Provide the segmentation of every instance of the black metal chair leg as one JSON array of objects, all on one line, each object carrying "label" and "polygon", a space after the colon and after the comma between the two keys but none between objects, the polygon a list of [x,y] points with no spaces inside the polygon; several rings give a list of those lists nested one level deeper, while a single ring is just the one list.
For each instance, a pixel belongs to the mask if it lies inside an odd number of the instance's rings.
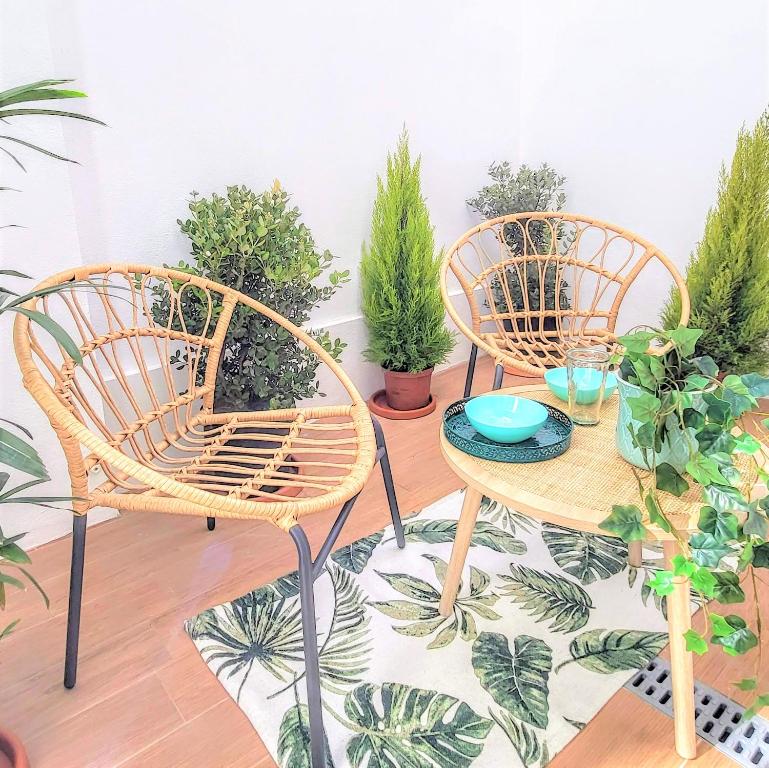
[{"label": "black metal chair leg", "polygon": [[377,450],[377,456],[379,460],[384,482],[397,544],[402,550],[405,546],[405,538],[396,494],[383,430],[378,420],[372,415],[372,422],[375,430]]},{"label": "black metal chair leg", "polygon": [[298,524],[289,529],[297,549],[299,562],[300,596],[306,674],[305,677],[310,725],[310,740],[311,768],[325,768],[325,738],[323,722],[317,637],[313,582],[313,563],[311,549],[305,533]]},{"label": "black metal chair leg", "polygon": [[504,368],[502,364],[496,364],[493,385],[492,390],[498,390],[502,385],[504,372]]},{"label": "black metal chair leg", "polygon": [[464,393],[464,397],[466,398],[470,397],[472,386],[478,349],[476,344],[472,344],[468,365]]},{"label": "black metal chair leg", "polygon": [[215,517],[209,517],[211,516],[207,517],[207,527],[208,531],[212,531],[215,529],[216,521]]},{"label": "black metal chair leg", "polygon": [[76,682],[80,621],[82,596],[84,561],[87,519],[87,515],[75,515],[73,522],[73,535],[67,629],[65,661],[64,686],[69,689],[73,688]]}]

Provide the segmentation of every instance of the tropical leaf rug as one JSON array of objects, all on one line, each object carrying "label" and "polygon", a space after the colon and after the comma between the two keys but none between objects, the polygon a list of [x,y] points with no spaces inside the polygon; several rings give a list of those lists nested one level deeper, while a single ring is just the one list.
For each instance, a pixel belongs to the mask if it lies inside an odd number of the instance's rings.
[{"label": "tropical leaf rug", "polygon": [[[465,579],[452,617],[442,618],[437,610],[462,500],[460,492],[442,499],[405,522],[407,548],[398,550],[391,529],[373,534],[335,552],[315,585],[325,722],[331,760],[334,768],[435,768],[543,766],[579,732],[635,670],[653,658],[667,642],[665,619],[648,586],[651,568],[628,568],[626,546],[617,539],[583,534],[534,521],[485,499],[469,552]],[[185,627],[208,665],[252,722],[276,762],[285,768],[309,767],[298,577],[294,573],[189,620]]]}]

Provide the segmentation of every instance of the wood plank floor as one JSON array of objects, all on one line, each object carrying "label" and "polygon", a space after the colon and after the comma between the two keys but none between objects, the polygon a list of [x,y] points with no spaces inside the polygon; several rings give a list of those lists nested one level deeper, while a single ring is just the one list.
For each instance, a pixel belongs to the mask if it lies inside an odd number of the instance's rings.
[{"label": "wood plank floor", "polygon": [[[27,745],[34,768],[270,768],[274,765],[253,728],[206,667],[181,627],[184,619],[207,607],[232,598],[295,568],[294,543],[270,524],[222,520],[211,534],[202,519],[132,513],[89,529],[88,536],[78,686],[69,692],[61,685],[70,541],[55,542],[33,551],[33,568],[52,600],[47,612],[33,592],[13,596],[8,615],[23,618],[19,629],[0,648],[0,722],[17,731]],[[620,691],[576,739],[550,763],[553,768],[672,768],[686,764],[674,753],[672,721],[627,692]],[[432,415],[413,422],[384,422],[402,513],[410,513],[459,488],[459,483],[442,462],[437,442],[442,407],[461,396],[465,370],[453,369],[438,375],[433,386],[440,405]],[[340,546],[383,527],[390,521],[380,473],[375,471],[340,538]],[[712,653],[694,664],[697,677],[722,690],[745,674],[752,658],[725,661],[723,654]],[[698,768],[728,768],[732,763],[702,742],[694,765]],[[330,526],[334,512],[308,518],[308,535],[316,548]],[[476,378],[482,391],[491,384],[491,367],[488,359],[480,361]],[[762,584],[762,603],[769,600]]]}]

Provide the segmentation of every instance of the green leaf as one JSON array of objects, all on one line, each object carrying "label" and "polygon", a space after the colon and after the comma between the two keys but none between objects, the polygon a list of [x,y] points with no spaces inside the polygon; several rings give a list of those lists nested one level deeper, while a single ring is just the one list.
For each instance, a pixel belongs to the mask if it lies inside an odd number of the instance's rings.
[{"label": "green leaf", "polygon": [[722,558],[731,552],[730,548],[717,539],[712,534],[706,533],[698,533],[691,536],[689,541],[691,556],[692,560],[699,566],[717,568]]},{"label": "green leaf", "polygon": [[687,560],[683,555],[679,554],[674,556],[672,563],[674,576],[682,576],[689,579],[697,570],[698,566],[692,562]]},{"label": "green leaf", "polygon": [[581,586],[559,575],[512,564],[510,566],[511,576],[500,575],[501,582],[500,593],[510,597],[526,611],[535,616],[537,621],[545,621],[550,620],[549,629],[558,632],[572,632],[582,628],[588,622],[590,610],[593,606],[591,598]]},{"label": "green leaf", "polygon": [[607,579],[623,570],[627,563],[627,545],[622,541],[614,537],[589,534],[544,522],[542,526],[542,538],[557,565],[567,573],[575,577],[583,584],[589,584],[599,580]]},{"label": "green leaf", "polygon": [[30,558],[24,550],[15,543],[5,543],[0,546],[0,559],[4,559],[11,562],[19,564],[26,564],[30,562]]},{"label": "green leaf", "polygon": [[649,515],[650,523],[658,525],[663,531],[668,532],[672,530],[671,525],[662,512],[653,494],[650,492],[644,496],[644,503]]},{"label": "green leaf", "polygon": [[39,325],[56,340],[77,365],[82,363],[82,355],[77,344],[64,329],[64,328],[46,314],[19,306],[15,306],[9,309],[23,315]]},{"label": "green leaf", "polygon": [[658,570],[648,582],[650,588],[654,590],[654,592],[662,597],[672,594],[675,588],[673,578],[673,574],[671,571],[663,570]]},{"label": "green leaf", "polygon": [[332,560],[345,569],[354,573],[358,574],[362,573],[377,546],[383,538],[383,532],[379,531],[369,536],[357,540],[350,544],[335,551],[331,556]]},{"label": "green leaf", "polygon": [[760,449],[761,445],[759,441],[749,433],[745,432],[740,432],[734,439],[735,445],[734,450],[740,453],[751,455],[756,453]]},{"label": "green leaf", "polygon": [[714,599],[720,603],[725,604],[731,604],[744,602],[746,596],[739,583],[739,579],[736,573],[728,571],[713,573],[716,583],[713,595]]},{"label": "green leaf", "polygon": [[757,373],[749,373],[742,376],[741,380],[743,384],[747,389],[750,395],[757,398],[769,397],[769,376],[764,376]]},{"label": "green leaf", "polygon": [[0,463],[12,467],[42,480],[48,480],[49,476],[41,458],[35,449],[25,441],[7,430],[0,427]]},{"label": "green leaf", "polygon": [[755,635],[742,618],[736,615],[721,616],[711,612],[710,617],[713,634],[711,644],[722,646],[726,653],[733,656],[742,655],[757,645],[757,639]]},{"label": "green leaf", "polygon": [[656,469],[656,489],[667,492],[679,497],[689,489],[689,485],[686,481],[671,464],[662,462]]},{"label": "green leaf", "polygon": [[617,342],[625,348],[627,352],[633,355],[639,355],[644,354],[649,347],[651,342],[657,337],[656,333],[647,331],[636,331],[636,332],[618,337]]},{"label": "green leaf", "polygon": [[480,716],[465,703],[449,695],[395,683],[385,683],[380,686],[369,684],[360,685],[345,696],[344,711],[354,733],[347,746],[346,754],[352,768],[395,768],[399,766],[455,766],[459,768],[468,768],[483,750],[484,740],[494,724],[491,720]]},{"label": "green leaf", "polygon": [[502,634],[481,631],[473,645],[472,659],[473,668],[482,686],[492,697],[497,704],[528,724],[541,728],[548,727],[548,681],[552,666],[552,652],[549,646],[541,640],[524,634],[514,638],[514,650],[510,651],[508,639]]},{"label": "green leaf", "polygon": [[738,682],[734,683],[735,687],[743,691],[749,691],[756,690],[758,686],[758,682],[756,678],[744,678]]},{"label": "green leaf", "polygon": [[560,670],[563,666],[572,662],[576,662],[590,671],[603,674],[611,674],[618,671],[635,670],[644,666],[661,651],[668,641],[667,633],[649,632],[634,630],[613,630],[595,629],[581,634],[571,642],[569,649],[572,658],[560,665],[556,671]]},{"label": "green leaf", "polygon": [[689,358],[693,356],[695,352],[697,342],[702,335],[703,331],[699,329],[680,326],[669,333],[671,340],[673,341],[682,357]]},{"label": "green leaf", "polygon": [[637,421],[642,423],[647,422],[654,422],[661,406],[660,400],[653,395],[647,392],[643,392],[639,395],[627,398],[626,402],[630,408],[632,418]]},{"label": "green leaf", "polygon": [[547,765],[547,759],[543,755],[545,745],[540,743],[536,731],[515,719],[503,709],[497,713],[490,710],[489,714],[506,736],[513,746],[525,768],[528,768],[543,759],[542,766]]},{"label": "green leaf", "polygon": [[698,526],[700,530],[711,535],[719,542],[725,542],[737,539],[739,527],[739,522],[736,516],[731,512],[727,512],[719,511],[709,506],[703,506],[700,511]]},{"label": "green leaf", "polygon": [[638,506],[632,505],[613,505],[611,515],[598,524],[600,528],[617,536],[627,542],[646,540],[646,529],[643,523],[643,516]]},{"label": "green leaf", "polygon": [[728,485],[710,484],[705,487],[705,496],[710,506],[721,512],[749,511],[749,504],[741,492],[737,489]]},{"label": "green leaf", "polygon": [[702,655],[707,652],[708,648],[705,638],[693,629],[689,629],[683,634],[686,641],[686,647],[687,651],[693,652],[699,655]]},{"label": "green leaf", "polygon": [[758,568],[769,568],[769,543],[764,543],[753,547],[753,553],[752,564]]},{"label": "green leaf", "polygon": [[725,400],[709,392],[703,395],[703,400],[707,405],[707,409],[706,413],[708,418],[713,422],[721,424],[725,424],[731,416],[731,405]]},{"label": "green leaf", "polygon": [[699,567],[691,576],[691,584],[694,589],[706,597],[710,598],[714,596],[717,583],[716,579],[712,572],[707,568],[703,567]]},{"label": "green leaf", "polygon": [[765,514],[759,510],[757,502],[751,502],[747,517],[743,524],[743,534],[747,536],[756,536],[761,539],[766,540],[769,527]]},{"label": "green leaf", "polygon": [[694,480],[702,485],[707,485],[712,483],[728,485],[728,481],[722,476],[718,463],[712,458],[701,453],[695,453],[686,465],[686,470]]},{"label": "green leaf", "polygon": [[738,418],[744,413],[751,410],[757,405],[757,401],[750,393],[748,387],[744,384],[739,376],[733,375],[727,375],[722,383],[720,394],[723,400],[729,403],[733,417]]}]

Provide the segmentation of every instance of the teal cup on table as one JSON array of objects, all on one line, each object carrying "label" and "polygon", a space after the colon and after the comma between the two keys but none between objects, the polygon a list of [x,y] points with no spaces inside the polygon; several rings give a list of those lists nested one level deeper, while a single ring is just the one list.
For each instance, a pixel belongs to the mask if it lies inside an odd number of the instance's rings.
[{"label": "teal cup on table", "polygon": [[521,442],[533,436],[548,419],[548,411],[541,403],[525,398],[502,394],[491,394],[472,398],[465,404],[465,414],[472,427],[480,434],[495,442],[509,444]]},{"label": "teal cup on table", "polygon": [[[599,397],[602,374],[600,370],[584,368],[575,371],[575,382],[577,389],[576,395],[577,403],[581,405],[593,404]],[[551,392],[564,402],[568,402],[569,398],[568,385],[567,367],[558,367],[546,371],[544,375],[545,381]],[[609,397],[617,390],[617,377],[609,371],[606,375],[606,381],[604,391],[604,399]]]}]

